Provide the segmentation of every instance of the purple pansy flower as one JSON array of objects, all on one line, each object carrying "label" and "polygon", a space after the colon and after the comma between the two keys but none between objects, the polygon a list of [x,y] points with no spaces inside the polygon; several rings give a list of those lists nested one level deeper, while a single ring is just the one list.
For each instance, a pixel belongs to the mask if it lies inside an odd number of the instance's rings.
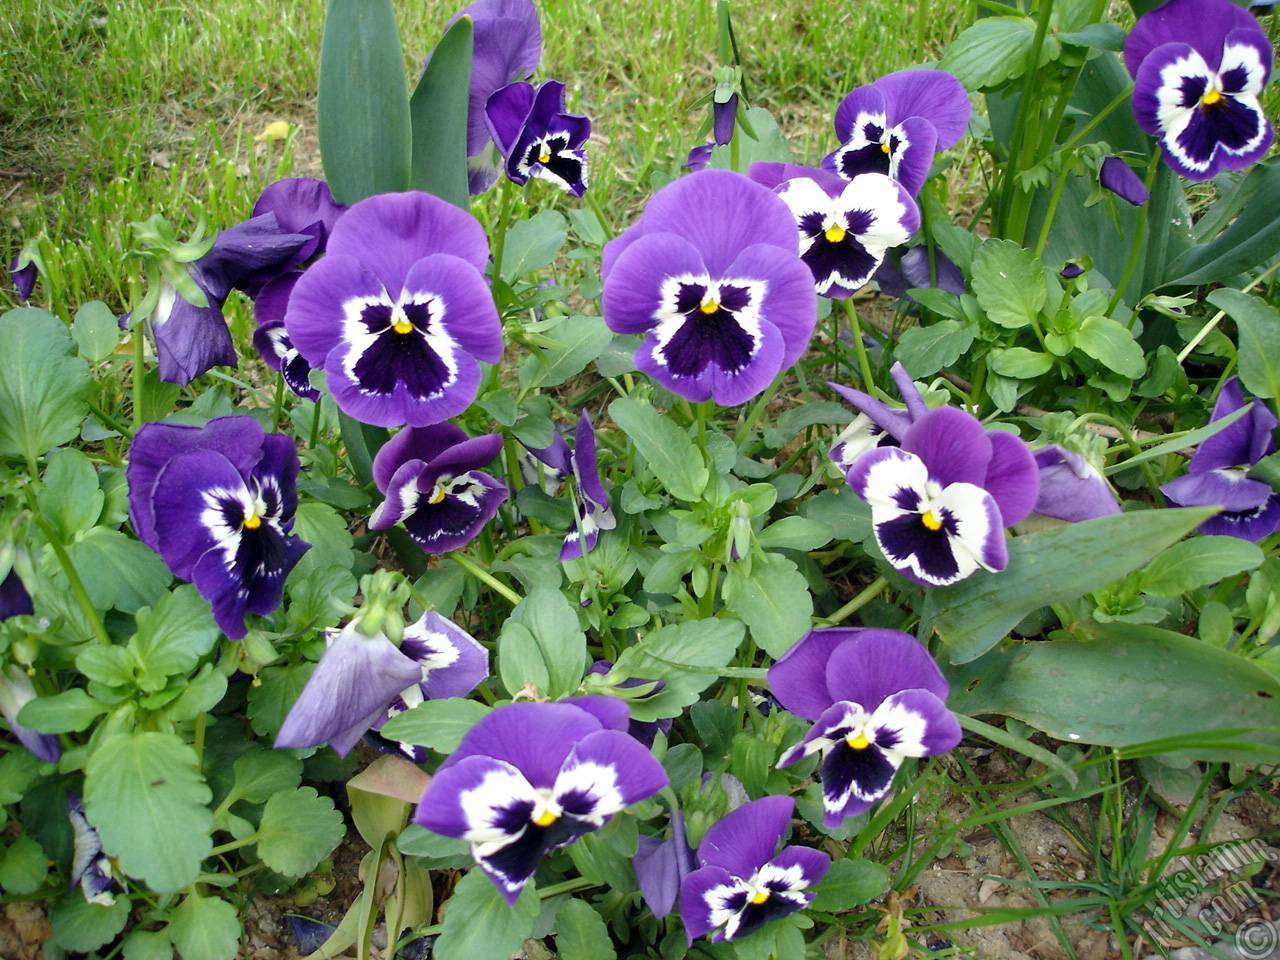
[{"label": "purple pansy flower", "polygon": [[1145,205],[1149,199],[1149,192],[1142,180],[1122,158],[1111,156],[1104,159],[1099,171],[1099,182],[1102,187],[1110,191],[1132,205],[1139,206]]},{"label": "purple pansy flower", "polygon": [[263,287],[254,303],[255,318],[258,325],[253,335],[253,343],[266,364],[283,375],[284,382],[295,395],[314,402],[320,400],[321,392],[310,384],[311,366],[293,345],[284,322],[290,295],[302,273],[293,272],[270,281]]},{"label": "purple pansy flower", "polygon": [[110,859],[104,853],[98,831],[88,821],[82,800],[78,794],[68,791],[66,795],[67,809],[73,835],[73,859],[69,881],[71,888],[79,887],[87,903],[108,907],[116,903],[112,888],[115,882],[112,876]]},{"label": "purple pansy flower", "polygon": [[60,743],[56,735],[39,733],[23,726],[17,722],[17,717],[25,705],[36,698],[36,692],[30,677],[19,664],[10,664],[0,671],[0,713],[8,724],[11,732],[33,756],[46,763],[56,763],[61,757]]},{"label": "purple pansy flower", "polygon": [[[415,623],[405,628],[399,648],[379,630],[367,635],[358,620],[338,630],[326,630],[327,649],[286,718],[275,741],[275,747],[306,748],[328,743],[344,757],[369,729],[380,730],[387,719],[428,699],[466,696],[488,675],[488,654],[478,642],[438,613],[427,612]],[[410,758],[419,762],[426,757],[409,748]]]},{"label": "purple pansy flower", "polygon": [[565,85],[559,81],[546,80],[536,88],[525,82],[513,83],[495,92],[486,102],[485,117],[490,133],[504,159],[505,172],[513,182],[523,185],[532,177],[547,180],[574,196],[581,197],[588,186],[588,163],[586,150],[582,148],[590,133],[590,121],[585,115],[565,113]]},{"label": "purple pansy flower", "polygon": [[325,368],[328,386],[341,410],[363,422],[381,426],[426,425],[462,412],[474,399],[480,376],[478,361],[497,363],[503,351],[500,320],[483,273],[490,253],[483,229],[473,216],[428,193],[411,192],[377,195],[355,204],[338,222],[329,237],[326,256],[308,268],[290,294],[284,323],[292,343],[310,365]]},{"label": "purple pansy flower", "polygon": [[10,274],[18,299],[24,302],[29,301],[34,289],[35,283],[38,276],[38,268],[36,263],[33,259],[29,259],[23,264],[23,254],[19,253],[12,258],[9,267]]},{"label": "purple pansy flower", "polygon": [[634,359],[638,368],[684,399],[736,406],[763,391],[779,372],[793,365],[806,350],[816,319],[816,296],[812,274],[799,258],[796,226],[787,205],[766,188],[730,171],[704,170],[668,184],[651,199],[641,220],[603,247],[603,313],[607,324],[614,332],[647,334]]},{"label": "purple pansy flower", "polygon": [[680,893],[680,913],[690,944],[699,936],[710,932],[713,943],[748,936],[765,924],[804,909],[815,895],[811,889],[825,877],[832,863],[829,855],[803,846],[786,846],[775,856],[776,846],[789,832],[795,801],[789,796],[768,796],[741,806],[709,828],[697,850],[698,869],[686,876]]},{"label": "purple pansy flower", "polygon": [[694,852],[688,845],[683,814],[680,810],[673,810],[671,816],[671,837],[667,839],[641,834],[638,839],[638,851],[632,858],[633,867],[643,900],[650,908],[655,918],[661,919],[671,913],[686,877],[697,868]]},{"label": "purple pansy flower", "polygon": [[575,526],[567,533],[560,555],[560,561],[581,557],[594,548],[601,530],[613,529],[616,525],[616,519],[609,502],[608,493],[599,472],[595,434],[589,414],[583,409],[575,435],[575,444],[571,457],[571,466],[575,481]]},{"label": "purple pansy flower", "polygon": [[0,621],[16,616],[34,614],[34,609],[32,599],[23,582],[12,565],[0,583]]},{"label": "purple pansy flower", "polygon": [[334,200],[326,182],[319,179],[296,177],[278,180],[266,187],[253,207],[253,217],[274,214],[282,233],[304,235],[311,238],[288,259],[252,274],[237,285],[256,300],[263,288],[277,278],[286,276],[298,266],[325,253],[328,237],[338,220],[348,208]]},{"label": "purple pansy flower", "polygon": [[1121,513],[1116,496],[1101,473],[1081,454],[1068,450],[1055,443],[1033,451],[1039,472],[1040,490],[1034,509],[1035,513],[1071,522],[1076,522]]},{"label": "purple pansy flower", "polygon": [[[1172,506],[1222,506],[1223,512],[1200,524],[1199,531],[1207,535],[1226,535],[1257,542],[1280,528],[1280,497],[1268,483],[1247,477],[1252,465],[1277,449],[1271,435],[1279,421],[1263,403],[1251,399],[1245,415],[1199,445],[1189,462],[1186,474],[1162,486],[1161,490]],[[1245,406],[1237,378],[1233,376],[1224,382],[1214,406],[1210,422],[1221,419]]]},{"label": "purple pansy flower", "polygon": [[829,381],[828,386],[850,402],[859,412],[852,422],[841,431],[829,451],[829,458],[843,470],[847,470],[864,454],[878,447],[900,445],[910,425],[930,411],[914,382],[900,362],[896,362],[891,369],[891,375],[906,405],[905,411],[892,408],[870,395]]},{"label": "purple pansy flower", "polygon": [[787,204],[798,226],[801,258],[812,271],[818,295],[844,299],[856,293],[875,273],[890,248],[907,242],[919,227],[920,213],[910,194],[899,183],[880,173],[863,173],[847,181],[824,170],[779,163],[753,163],[749,170],[750,178],[772,189]]},{"label": "purple pansy flower", "polygon": [[283,434],[266,434],[256,420],[245,415],[216,418],[203,427],[148,422],[136,433],[130,448],[127,472],[131,521],[140,540],[159,554],[177,577],[193,582],[202,596],[213,605],[214,620],[231,640],[245,637],[245,614],[268,615],[280,606],[284,580],[310,545],[291,535],[297,503],[296,486],[299,463],[294,441]]},{"label": "purple pansy flower", "polygon": [[[642,721],[632,718],[628,709],[626,731],[640,742],[647,747],[652,747],[658,733],[669,734],[673,722],[669,717],[651,721]],[[600,694],[604,696],[615,696],[630,699],[642,700],[658,693],[665,687],[665,681],[631,677],[612,684],[612,691],[634,690],[639,687],[649,688],[642,692],[629,694]],[[592,689],[589,678],[593,676],[607,677],[613,667],[613,663],[607,660],[596,660],[588,672],[588,689]]]},{"label": "purple pansy flower", "polygon": [[956,78],[942,70],[908,70],[888,75],[870,84],[856,88],[840,103],[835,116],[835,131],[843,146],[822,160],[822,167],[849,181],[862,173],[875,172],[889,176],[902,184],[915,197],[928,175],[935,153],[955,145],[967,127],[971,109],[967,93]]},{"label": "purple pansy flower", "polygon": [[727,145],[731,143],[734,130],[739,98],[735,91],[729,95],[727,99],[723,101],[713,98],[712,104],[713,120],[713,137],[715,145]]},{"label": "purple pansy flower", "polygon": [[941,407],[922,415],[904,434],[901,447],[882,447],[864,454],[845,473],[852,489],[872,506],[872,523],[876,540],[889,563],[903,576],[924,586],[948,585],[966,578],[980,567],[993,572],[1003,570],[1008,560],[1004,529],[1023,519],[1035,506],[1039,490],[1038,466],[1025,442],[1013,434],[986,430],[976,418],[953,407]]},{"label": "purple pansy flower", "polygon": [[906,292],[912,289],[925,289],[936,288],[957,296],[966,292],[964,274],[956,264],[948,258],[940,248],[935,247],[933,253],[933,266],[931,270],[928,246],[918,245],[899,252],[889,251],[873,277],[883,294],[901,299],[916,300]]},{"label": "purple pansy flower", "polygon": [[682,166],[690,172],[696,172],[704,169],[709,165],[716,143],[704,143],[691,148],[685,162]]},{"label": "purple pansy flower", "polygon": [[495,514],[510,493],[505,485],[480,470],[500,454],[503,440],[497,433],[469,439],[463,430],[448,422],[424,427],[411,427],[400,431],[380,449],[373,462],[373,474],[376,485],[387,496],[370,517],[370,529],[383,530],[402,522],[412,538],[427,553],[438,554],[459,549],[471,541]]},{"label": "purple pansy flower", "polygon": [[1211,179],[1221,170],[1241,170],[1262,159],[1273,141],[1274,132],[1258,101],[1271,69],[1272,49],[1266,34],[1251,14],[1228,0],[1173,0],[1141,16],[1125,40],[1124,62],[1134,80],[1133,107],[1138,126],[1159,139],[1165,161],[1179,176],[1196,181]]},{"label": "purple pansy flower", "polygon": [[937,755],[955,748],[962,736],[958,721],[945,704],[950,686],[925,647],[909,635],[896,630],[867,628],[827,628],[811,630],[768,671],[769,690],[788,711],[814,724],[803,740],[783,753],[777,765],[783,767],[818,752],[824,755],[818,772],[822,782],[825,827],[833,830],[846,818],[869,809],[887,795],[895,772],[905,758]]},{"label": "purple pansy flower", "polygon": [[418,805],[414,822],[440,835],[468,840],[477,862],[507,902],[513,904],[547,853],[605,825],[613,815],[657,792],[669,782],[666,773],[652,754],[626,733],[606,727],[593,713],[574,703],[521,703],[500,706],[477,723],[464,737],[457,751],[441,765]]}]

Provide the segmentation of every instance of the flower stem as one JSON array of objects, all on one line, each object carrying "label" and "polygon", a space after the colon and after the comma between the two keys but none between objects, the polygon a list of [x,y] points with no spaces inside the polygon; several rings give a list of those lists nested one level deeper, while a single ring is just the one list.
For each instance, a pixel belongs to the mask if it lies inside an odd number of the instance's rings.
[{"label": "flower stem", "polygon": [[144,321],[135,326],[132,334],[134,338],[134,359],[132,375],[133,401],[133,429],[135,433],[144,424],[143,407],[145,389],[144,385],[145,373],[144,346]]},{"label": "flower stem", "polygon": [[750,432],[763,413],[776,392],[785,373],[780,372],[766,389],[748,413],[742,424],[738,429],[738,448],[742,449],[750,436]]},{"label": "flower stem", "polygon": [[272,413],[273,432],[278,433],[280,428],[280,424],[284,395],[285,384],[283,372],[278,372],[276,387],[273,403],[273,415]]},{"label": "flower stem", "polygon": [[519,604],[523,598],[513,590],[471,559],[459,551],[454,551],[450,555],[463,569],[490,587],[513,604]]},{"label": "flower stem", "polygon": [[98,641],[109,646],[111,641],[98,611],[90,599],[79,575],[58,534],[40,512],[30,487],[26,491],[27,500],[33,516],[33,520],[46,537],[68,579],[69,584],[80,608]]},{"label": "flower stem", "polygon": [[820,618],[821,622],[828,626],[837,625],[879,595],[888,585],[888,581],[883,577],[879,577],[865,588],[856,596],[832,615],[825,618]]},{"label": "flower stem", "polygon": [[869,357],[863,340],[860,320],[855,306],[851,298],[847,298],[843,302],[851,322],[851,331],[859,364],[860,374],[862,378],[864,391],[871,393],[873,388],[873,380]]},{"label": "flower stem", "polygon": [[[1128,261],[1124,272],[1109,303],[1106,315],[1110,316],[1121,300],[1124,290],[1135,272],[1142,250],[1146,234],[1150,201],[1140,207]],[[1160,161],[1161,153],[1158,147],[1153,150],[1145,179],[1145,187],[1149,195]]]},{"label": "flower stem", "polygon": [[500,278],[503,264],[503,256],[509,215],[512,190],[512,182],[504,177],[501,184],[501,196],[499,218],[493,244],[494,274],[494,279]]}]

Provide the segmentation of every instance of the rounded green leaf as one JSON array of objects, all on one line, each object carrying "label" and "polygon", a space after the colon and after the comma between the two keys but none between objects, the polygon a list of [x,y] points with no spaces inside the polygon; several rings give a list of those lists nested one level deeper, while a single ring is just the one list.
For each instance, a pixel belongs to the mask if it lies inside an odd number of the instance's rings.
[{"label": "rounded green leaf", "polygon": [[88,364],[76,356],[76,345],[63,322],[46,311],[34,308],[19,308],[0,316],[0,455],[21,457],[33,462],[50,448],[73,440],[79,435],[80,425],[89,412],[87,400],[90,387]]}]

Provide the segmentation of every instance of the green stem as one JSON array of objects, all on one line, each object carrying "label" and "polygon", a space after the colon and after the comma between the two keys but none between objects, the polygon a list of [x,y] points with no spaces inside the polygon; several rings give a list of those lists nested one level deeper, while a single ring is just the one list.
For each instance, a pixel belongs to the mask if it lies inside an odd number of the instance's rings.
[{"label": "green stem", "polygon": [[503,257],[512,192],[512,182],[506,178],[502,177],[499,220],[493,244],[494,270],[494,279],[502,277]]},{"label": "green stem", "polygon": [[206,732],[207,714],[203,712],[196,715],[193,737],[193,748],[197,757],[197,767],[202,766],[204,744]]},{"label": "green stem", "polygon": [[[1179,364],[1183,363],[1195,348],[1217,325],[1226,316],[1225,311],[1219,310],[1201,329],[1196,335],[1179,353],[1177,359]],[[1247,292],[1263,282],[1280,268],[1280,262],[1274,264],[1243,288],[1241,292]]]},{"label": "green stem", "polygon": [[124,425],[108,414],[90,397],[88,403],[90,408],[94,415],[107,426],[126,437],[131,438],[134,432],[131,428]]},{"label": "green stem", "polygon": [[209,856],[220,856],[226,853],[257,843],[261,835],[260,831],[238,840],[234,840],[222,845],[216,846],[210,851]]},{"label": "green stem", "polygon": [[559,894],[584,889],[595,885],[593,881],[581,877],[570,879],[536,890],[540,899],[546,899]]},{"label": "green stem", "polygon": [[[1123,293],[1134,273],[1143,248],[1146,232],[1150,202],[1140,206],[1128,261],[1124,272],[1109,303],[1106,314],[1110,316],[1122,299]],[[1155,148],[1152,153],[1145,179],[1145,187],[1149,195],[1161,158],[1160,148]]]},{"label": "green stem", "polygon": [[144,423],[143,409],[145,389],[144,383],[145,377],[144,330],[146,320],[136,325],[133,331],[134,343],[134,359],[132,375],[133,401],[133,427],[135,433]]},{"label": "green stem", "polygon": [[513,604],[519,604],[523,598],[513,590],[464,554],[459,551],[455,551],[449,555],[466,571],[489,586]]},{"label": "green stem", "polygon": [[595,192],[588,189],[584,195],[588,202],[589,206],[595,214],[600,225],[607,239],[613,239],[615,234]]},{"label": "green stem", "polygon": [[864,391],[871,393],[873,389],[873,380],[869,358],[863,338],[860,321],[852,298],[846,298],[843,302],[851,322],[851,334],[854,341],[855,351],[858,358],[860,374],[862,378]]},{"label": "green stem", "polygon": [[280,428],[280,422],[284,396],[285,384],[283,371],[277,374],[277,381],[273,404],[272,423],[273,421],[273,432],[278,433]]},{"label": "green stem", "polygon": [[1038,259],[1042,257],[1057,208],[1067,179],[1070,172],[1070,166],[1068,160],[1064,155],[1063,160],[1063,167],[1058,177],[1046,212],[1037,243],[1035,254]]},{"label": "green stem", "polygon": [[1122,91],[1106,106],[1092,117],[1088,123],[1075,134],[1060,148],[1060,152],[1065,154],[1071,151],[1083,141],[1086,136],[1090,133],[1121,105],[1130,102],[1132,91],[1132,84],[1128,83]]},{"label": "green stem", "polygon": [[40,512],[31,489],[27,487],[26,493],[33,520],[46,537],[68,579],[69,584],[80,608],[98,641],[109,646],[112,642],[99,613],[89,597],[81,579],[78,574],[57,533]]},{"label": "green stem", "polygon": [[1039,57],[1048,29],[1054,0],[1041,0],[1037,15],[1036,31],[1027,58],[1028,67],[1019,104],[1014,128],[1023,139],[1021,149],[1012,149],[1004,172],[1001,209],[1005,216],[1000,235],[1021,243],[1032,196],[1030,192],[1017,189],[1016,174],[1033,158],[1038,145],[1038,138],[1030,135],[1032,110],[1039,111],[1038,89],[1040,85]]},{"label": "green stem", "polygon": [[315,401],[308,447],[313,448],[316,446],[318,438],[321,418],[321,405],[323,401],[323,395]]},{"label": "green stem", "polygon": [[741,450],[746,443],[754,426],[758,422],[781,383],[784,373],[779,373],[753,406],[738,429],[738,446]]},{"label": "green stem", "polygon": [[840,623],[880,594],[888,585],[888,581],[883,577],[879,577],[865,588],[856,596],[832,615],[820,620],[830,627]]}]

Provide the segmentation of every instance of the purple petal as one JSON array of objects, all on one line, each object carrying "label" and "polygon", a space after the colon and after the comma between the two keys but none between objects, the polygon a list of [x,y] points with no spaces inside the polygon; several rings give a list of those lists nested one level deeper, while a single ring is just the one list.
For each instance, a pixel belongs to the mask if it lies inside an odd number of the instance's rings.
[{"label": "purple petal", "polygon": [[628,734],[614,730],[600,730],[579,740],[564,762],[555,782],[553,796],[568,814],[599,827],[616,813],[655,794],[669,783],[666,771],[651,753]]},{"label": "purple petal", "polygon": [[869,736],[879,747],[896,755],[911,757],[935,756],[955,748],[963,737],[962,731],[956,716],[946,708],[944,700],[925,689],[906,689],[887,698],[875,711],[868,723]]},{"label": "purple petal", "polygon": [[1238,28],[1264,35],[1253,15],[1228,0],[1171,0],[1139,18],[1124,41],[1124,62],[1131,76],[1136,78],[1139,68],[1155,49],[1167,43],[1180,42],[1189,44],[1202,55],[1211,69],[1217,71],[1228,35]]},{"label": "purple petal", "polygon": [[69,790],[66,795],[68,817],[71,823],[73,840],[73,858],[69,878],[69,887],[74,888],[79,887],[88,903],[104,906],[112,906],[116,900],[111,890],[115,883],[111,875],[111,863],[103,850],[99,834],[87,818],[81,796]]},{"label": "purple petal", "polygon": [[[826,686],[826,665],[833,651],[841,644],[866,632],[868,628],[817,628],[809,631],[768,670],[769,689],[782,706],[797,716],[811,721],[815,720],[835,702]],[[891,634],[895,631],[879,631]]]},{"label": "purple petal", "polygon": [[1149,193],[1142,180],[1125,161],[1118,157],[1110,156],[1103,161],[1099,174],[1099,181],[1101,185],[1134,206],[1142,206],[1149,200]]},{"label": "purple petal", "polygon": [[900,442],[904,438],[914,419],[911,413],[893,409],[868,394],[828,381],[828,386],[838,393],[882,430]]},{"label": "purple petal", "polygon": [[1119,513],[1120,508],[1115,496],[1105,479],[1084,457],[1063,448],[1055,443],[1035,451],[1034,456],[1039,469],[1040,491],[1034,509],[1039,514],[1071,522],[1076,522]]},{"label": "purple petal", "polygon": [[809,270],[790,252],[762,244],[749,247],[742,252],[724,274],[726,278],[755,278],[766,284],[765,295],[760,306],[760,312],[764,320],[778,329],[782,336],[784,349],[779,370],[793,366],[807,348],[816,322],[817,300]]},{"label": "purple petal", "polygon": [[324,251],[328,235],[348,208],[334,200],[327,182],[313,178],[295,177],[281,179],[267,186],[254,206],[254,216],[269,212],[274,212],[281,229],[290,233],[300,233],[319,224],[320,229],[315,233],[315,244],[302,260]]},{"label": "purple petal", "polygon": [[919,117],[908,117],[890,129],[889,142],[891,149],[890,167],[887,173],[902,184],[912,197],[918,194],[929,174],[937,148],[938,135],[929,120]]},{"label": "purple petal", "polygon": [[606,325],[616,333],[631,334],[646,332],[656,325],[664,303],[663,290],[665,284],[677,282],[674,278],[685,276],[705,276],[708,272],[700,253],[688,240],[673,234],[655,233],[637,237],[617,258],[607,276],[602,296],[602,311]]},{"label": "purple petal", "polygon": [[254,346],[266,364],[283,375],[284,382],[295,395],[316,402],[321,396],[320,391],[310,384],[311,366],[293,346],[282,320],[262,322],[253,333]]},{"label": "purple petal", "polygon": [[991,457],[985,477],[980,484],[996,501],[1005,527],[1009,527],[1023,519],[1033,510],[1038,499],[1040,478],[1039,468],[1028,445],[1017,435],[1004,431],[992,430],[985,433],[991,445]]},{"label": "purple petal", "polygon": [[402,654],[384,635],[369,637],[350,624],[341,630],[327,632],[330,644],[286,718],[274,743],[275,747],[305,748],[329,743],[344,756],[400,692],[421,678],[420,664]]},{"label": "purple petal", "polygon": [[857,87],[844,98],[838,106],[834,118],[834,126],[837,139],[843,144],[856,134],[863,134],[865,126],[869,123],[875,123],[883,129],[886,124],[886,104],[884,95],[876,84],[871,84]]},{"label": "purple petal", "polygon": [[949,685],[926,647],[912,637],[899,631],[883,629],[863,629],[856,636],[841,643],[827,659],[825,683],[831,702],[846,701],[859,704],[870,714],[883,702],[900,691],[911,689],[926,690],[944,703],[949,693]]},{"label": "purple petal", "polygon": [[928,246],[920,245],[908,249],[900,253],[890,251],[873,278],[879,285],[882,292],[890,296],[915,300],[906,292],[911,289],[927,289],[935,287],[957,296],[966,292],[964,274],[945,254],[941,249],[935,247],[933,268],[931,273]]},{"label": "purple petal", "polygon": [[370,518],[369,527],[373,530],[388,529],[402,522],[416,510],[425,491],[431,497],[432,484],[428,484],[424,490],[419,482],[428,465],[421,460],[411,460],[401,465],[385,484],[379,483],[380,488],[384,486],[385,499],[374,511]]},{"label": "purple petal", "polygon": [[694,146],[690,150],[683,167],[691,172],[695,172],[705,169],[709,163],[716,144],[708,143]]},{"label": "purple petal", "polygon": [[890,125],[896,124],[909,117],[920,117],[928,120],[937,132],[936,150],[941,151],[952,147],[966,131],[971,111],[968,95],[958,80],[946,71],[938,70],[912,69],[887,75],[875,81],[874,86],[882,94]]},{"label": "purple petal", "polygon": [[711,826],[707,831],[697,851],[699,865],[721,867],[733,875],[748,880],[767,862],[773,857],[779,842],[788,834],[795,803],[793,798],[786,796],[768,796],[739,807]]},{"label": "purple petal", "polygon": [[1241,512],[1254,510],[1262,506],[1274,494],[1271,486],[1263,481],[1250,479],[1243,469],[1221,469],[1197,473],[1189,473],[1163,485],[1161,490],[1171,502],[1181,506],[1220,506],[1227,512]]},{"label": "purple petal", "polygon": [[923,399],[914,381],[901,362],[895,361],[890,371],[891,378],[897,387],[911,417],[912,421],[919,419],[929,412],[929,408]]},{"label": "purple petal", "polygon": [[[1225,535],[1256,542],[1261,540],[1280,529],[1280,496],[1272,492],[1262,504],[1252,509],[1241,511],[1220,513],[1201,524],[1198,530],[1205,535]],[[1174,506],[1174,501],[1170,498],[1169,503]]]},{"label": "purple petal", "polygon": [[632,863],[643,900],[650,908],[655,918],[660,919],[670,914],[674,906],[684,880],[695,868],[694,856],[685,839],[683,814],[678,809],[672,812],[672,836],[668,839],[640,835],[638,853],[632,857]]},{"label": "purple petal", "polygon": [[[992,442],[989,435],[975,417],[954,407],[942,407],[930,411],[913,423],[903,438],[902,449],[919,456],[928,469],[930,479],[944,486],[961,481],[983,487],[992,458]],[[1027,458],[1034,474],[1034,463],[1028,451]]]},{"label": "purple petal", "polygon": [[37,698],[32,680],[18,664],[11,664],[0,672],[0,713],[9,725],[11,733],[38,759],[47,763],[56,763],[61,757],[60,741],[56,735],[39,733],[23,726],[16,721],[23,706]]},{"label": "purple petal", "polygon": [[685,878],[680,891],[680,918],[688,938],[688,943],[720,926],[722,921],[718,922],[719,908],[724,899],[724,894],[740,889],[745,890],[745,883],[734,878],[722,868],[712,866],[695,870]]},{"label": "purple petal", "polygon": [[200,283],[219,301],[224,300],[230,291],[266,271],[280,270],[295,262],[300,252],[315,240],[311,235],[289,232],[282,227],[274,213],[267,212],[220,232],[209,252],[197,261]]},{"label": "purple petal", "polygon": [[573,472],[572,453],[566,439],[559,433],[554,433],[551,444],[543,448],[526,447],[529,453],[548,467],[556,475],[557,481]]},{"label": "purple petal", "polygon": [[631,721],[629,708],[625,701],[613,696],[598,694],[587,694],[563,699],[558,702],[570,704],[586,711],[599,720],[604,728],[625,733],[629,731]]},{"label": "purple petal", "polygon": [[331,351],[344,342],[348,323],[355,324],[368,303],[385,299],[387,292],[378,277],[354,257],[329,254],[306,271],[296,283],[288,298],[285,319],[287,331],[294,346],[313,367],[322,367]]},{"label": "purple petal", "polygon": [[820,768],[820,776],[823,790],[824,826],[828,829],[836,829],[848,816],[855,816],[869,809],[886,796],[899,764],[874,744],[862,750],[855,750],[841,739],[827,754]]},{"label": "purple petal", "polygon": [[601,722],[588,712],[571,704],[517,702],[499,707],[480,720],[463,738],[458,748],[441,766],[441,772],[469,756],[489,757],[514,765],[536,789],[552,789],[562,766],[576,742],[602,729]]},{"label": "purple petal", "polygon": [[533,787],[519,769],[506,761],[474,754],[438,771],[419,802],[413,821],[438,835],[482,843],[492,842],[502,839],[524,824],[504,822],[505,809],[532,799]]},{"label": "purple petal", "polygon": [[750,179],[773,190],[790,180],[797,179],[810,179],[819,185],[827,196],[833,198],[840,196],[848,184],[845,180],[824,169],[787,163],[767,162],[755,162],[750,165],[747,175]]},{"label": "purple petal", "polygon": [[798,890],[813,887],[824,879],[831,867],[831,857],[827,854],[815,849],[799,846],[787,846],[765,866],[781,872],[789,873],[797,867],[802,881],[791,889]]},{"label": "purple petal", "polygon": [[[221,545],[224,538],[238,536],[245,519],[253,512],[253,497],[242,475],[225,456],[212,450],[200,449],[172,457],[160,472],[151,494],[154,513],[154,533],[157,551],[176,576],[191,581],[195,565],[207,551]],[[230,544],[229,548],[234,551],[237,544]]]},{"label": "purple petal", "polygon": [[530,83],[518,82],[507,85],[494,92],[485,103],[484,110],[486,126],[500,153],[505,157],[514,150],[534,101],[534,88]]},{"label": "purple petal", "polygon": [[923,509],[905,510],[884,507],[872,501],[872,522],[876,541],[885,556],[900,574],[923,586],[949,585],[970,576],[980,567],[992,572],[1002,571],[1008,562],[1007,547],[999,509],[991,495],[981,488],[968,483],[952,483],[935,495],[926,487],[899,487],[899,494],[910,492],[918,498]]},{"label": "purple petal", "polygon": [[16,570],[11,567],[8,572],[0,583],[0,622],[14,616],[29,615],[34,613],[34,608],[31,597]]},{"label": "purple petal", "polygon": [[38,267],[34,261],[30,261],[24,266],[18,266],[23,254],[17,254],[12,259],[9,267],[11,280],[14,285],[18,299],[24,302],[29,301],[34,289],[35,283],[38,276]]},{"label": "purple petal", "polygon": [[406,627],[400,647],[401,653],[420,665],[422,694],[431,699],[465,697],[489,676],[488,651],[475,639],[451,621],[437,613],[428,610],[416,623]]},{"label": "purple petal", "polygon": [[446,31],[460,16],[467,15],[473,19],[473,58],[468,103],[467,154],[473,157],[482,151],[489,138],[484,119],[486,101],[498,89],[515,80],[528,76],[537,66],[541,55],[542,37],[538,13],[532,0],[479,0],[467,7],[446,26]]},{"label": "purple petal", "polygon": [[724,102],[713,101],[713,138],[715,143],[719,145],[726,145],[730,143],[733,135],[738,104],[738,93],[734,93]]},{"label": "purple petal", "polygon": [[206,295],[210,305],[198,307],[188,302],[168,283],[164,284],[155,310],[150,319],[150,328],[156,347],[160,380],[185,386],[215,366],[237,367],[237,359],[231,336],[222,313],[224,293],[220,298],[193,273],[193,277]]},{"label": "purple petal", "polygon": [[[1275,450],[1272,433],[1280,422],[1263,403],[1251,399],[1249,412],[1235,422],[1200,444],[1188,464],[1189,472],[1196,473],[1254,464]],[[1237,376],[1232,376],[1224,382],[1215,402],[1210,422],[1221,419],[1245,406]]]},{"label": "purple petal", "polygon": [[[484,525],[497,513],[499,507],[510,495],[505,484],[479,471],[470,471],[448,481],[438,493],[428,499],[419,498],[417,507],[403,522],[408,533],[423,550],[430,554],[441,554],[464,547],[479,534]],[[420,491],[426,474],[417,481]],[[441,493],[442,497],[434,503],[429,502]]]},{"label": "purple petal", "polygon": [[445,422],[419,427],[408,427],[399,431],[380,448],[374,459],[372,470],[375,483],[380,491],[386,492],[394,474],[405,464],[414,460],[429,462],[451,447],[466,441],[468,437],[462,429],[454,424]]}]

